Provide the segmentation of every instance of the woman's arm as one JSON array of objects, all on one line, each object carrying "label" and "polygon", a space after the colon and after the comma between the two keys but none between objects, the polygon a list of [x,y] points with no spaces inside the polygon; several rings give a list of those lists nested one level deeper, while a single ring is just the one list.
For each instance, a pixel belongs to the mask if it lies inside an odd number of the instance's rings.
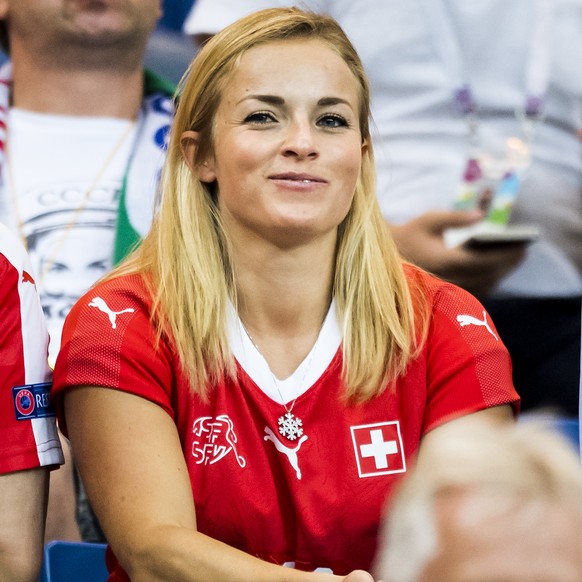
[{"label": "woman's arm", "polygon": [[48,490],[48,469],[42,467],[31,469],[0,475],[0,582],[33,582],[37,580],[41,566]]},{"label": "woman's arm", "polygon": [[82,387],[67,391],[64,402],[67,424],[75,458],[92,504],[115,554],[133,582],[167,581],[251,581],[256,582],[345,580],[351,582],[368,582],[373,579],[366,573],[356,572],[345,578],[330,575],[301,572],[267,563],[197,532],[195,511],[190,481],[177,430],[172,418],[156,404],[140,397],[116,390],[96,387]]},{"label": "woman's arm", "polygon": [[463,416],[456,418],[433,429],[423,436],[419,448],[419,456],[423,454],[424,444],[428,441],[432,440],[434,434],[438,434],[442,426],[450,425],[452,423],[461,423],[469,421],[476,418],[480,420],[487,420],[493,423],[499,423],[514,422],[515,418],[512,409],[510,405],[501,405],[488,408]]}]

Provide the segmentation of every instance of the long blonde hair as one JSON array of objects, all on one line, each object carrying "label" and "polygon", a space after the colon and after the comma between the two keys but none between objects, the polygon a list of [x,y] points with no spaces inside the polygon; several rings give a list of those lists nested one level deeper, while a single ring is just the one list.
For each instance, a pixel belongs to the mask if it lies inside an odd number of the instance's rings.
[{"label": "long blonde hair", "polygon": [[[198,144],[194,166],[201,164],[213,150],[212,132],[214,117],[229,76],[245,52],[258,45],[281,40],[316,39],[328,45],[347,63],[359,86],[360,100],[359,122],[362,139],[370,142],[370,89],[361,61],[344,32],[332,18],[292,8],[260,10],[239,20],[216,35],[203,47],[187,71],[180,85],[178,104],[162,179],[161,203],[151,230],[139,249],[116,273],[139,272],[146,274],[154,296],[154,316],[160,336],[168,332],[172,337],[184,369],[190,378],[193,390],[204,396],[207,384],[234,372],[234,362],[227,343],[227,304],[236,299],[235,282],[226,239],[217,209],[215,185],[202,183],[190,170],[183,157],[180,144],[183,131],[198,131]],[[387,383],[404,373],[409,362],[419,352],[426,325],[426,304],[422,290],[407,284],[401,260],[381,214],[375,195],[375,172],[371,144],[364,156],[351,208],[339,228],[333,291],[343,327],[343,375],[347,397],[366,399],[384,389]]]}]

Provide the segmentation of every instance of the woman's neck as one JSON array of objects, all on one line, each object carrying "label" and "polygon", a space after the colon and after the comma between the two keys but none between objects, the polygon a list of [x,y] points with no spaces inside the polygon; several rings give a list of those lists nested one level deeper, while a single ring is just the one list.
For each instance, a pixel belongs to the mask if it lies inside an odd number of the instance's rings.
[{"label": "woman's neck", "polygon": [[330,305],[332,296],[335,249],[335,242],[321,241],[289,250],[285,250],[262,244],[239,246],[233,252],[239,316],[248,332],[276,375],[281,378],[290,375],[309,352],[316,340]]}]

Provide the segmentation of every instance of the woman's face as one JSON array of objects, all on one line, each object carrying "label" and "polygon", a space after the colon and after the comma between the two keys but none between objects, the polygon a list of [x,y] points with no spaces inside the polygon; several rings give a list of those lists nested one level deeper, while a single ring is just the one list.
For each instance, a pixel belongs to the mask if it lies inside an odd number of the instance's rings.
[{"label": "woman's face", "polygon": [[226,85],[215,117],[213,130],[214,150],[201,169],[200,177],[204,181],[217,181],[219,206],[226,227],[231,235],[247,233],[267,239],[279,245],[302,243],[315,237],[330,236],[335,239],[337,228],[349,211],[359,173],[364,149],[359,126],[359,93],[356,79],[341,57],[322,42],[315,40],[292,40],[261,45],[246,52]]}]

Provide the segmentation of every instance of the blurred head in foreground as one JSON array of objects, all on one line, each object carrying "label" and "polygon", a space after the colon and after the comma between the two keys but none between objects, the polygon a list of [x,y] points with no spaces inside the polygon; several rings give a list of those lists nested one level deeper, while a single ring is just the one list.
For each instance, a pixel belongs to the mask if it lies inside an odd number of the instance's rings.
[{"label": "blurred head in foreground", "polygon": [[390,519],[386,522],[376,564],[377,577],[387,582],[579,582],[582,578],[582,465],[574,450],[561,436],[534,422],[506,426],[494,425],[468,417],[444,428],[426,441],[414,472],[403,483],[390,508]]}]

